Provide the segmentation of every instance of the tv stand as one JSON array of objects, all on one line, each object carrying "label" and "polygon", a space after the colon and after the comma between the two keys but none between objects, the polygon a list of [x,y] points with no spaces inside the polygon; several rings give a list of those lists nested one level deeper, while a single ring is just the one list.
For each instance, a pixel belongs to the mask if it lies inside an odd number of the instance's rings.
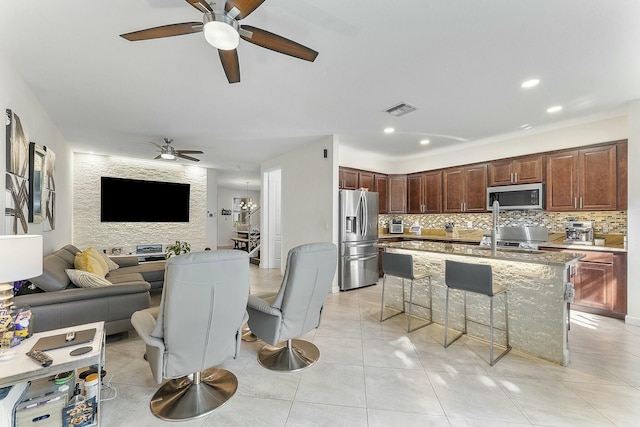
[{"label": "tv stand", "polygon": [[134,257],[137,258],[139,263],[152,262],[165,261],[167,255],[163,252],[151,252],[149,253],[135,253],[116,255],[110,255],[111,258]]}]

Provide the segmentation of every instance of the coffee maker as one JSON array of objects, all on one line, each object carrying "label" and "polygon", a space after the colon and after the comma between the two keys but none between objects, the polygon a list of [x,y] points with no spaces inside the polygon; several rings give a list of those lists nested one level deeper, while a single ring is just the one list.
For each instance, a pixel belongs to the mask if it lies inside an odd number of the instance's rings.
[{"label": "coffee maker", "polygon": [[565,244],[571,244],[594,245],[594,235],[593,226],[592,222],[565,222],[564,225],[566,236],[565,240],[562,242]]}]

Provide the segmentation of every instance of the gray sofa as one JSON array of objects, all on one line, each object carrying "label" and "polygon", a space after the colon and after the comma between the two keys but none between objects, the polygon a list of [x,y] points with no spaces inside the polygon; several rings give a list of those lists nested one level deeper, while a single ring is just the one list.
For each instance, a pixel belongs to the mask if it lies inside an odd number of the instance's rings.
[{"label": "gray sofa", "polygon": [[29,306],[35,316],[34,331],[38,332],[98,321],[104,321],[107,335],[123,332],[132,329],[130,318],[134,312],[148,308],[150,304],[150,289],[161,289],[164,281],[164,262],[154,262],[138,264],[137,257],[111,258],[121,267],[108,273],[105,278],[114,285],[95,288],[81,288],[72,284],[64,269],[73,269],[75,256],[80,250],[72,245],[67,245],[43,258],[43,274],[29,280],[44,292],[13,297],[15,306]]}]

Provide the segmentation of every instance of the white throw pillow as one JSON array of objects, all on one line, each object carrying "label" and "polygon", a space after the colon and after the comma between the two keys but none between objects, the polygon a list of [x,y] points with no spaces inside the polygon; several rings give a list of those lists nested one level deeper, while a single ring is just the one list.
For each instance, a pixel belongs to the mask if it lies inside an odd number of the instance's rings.
[{"label": "white throw pillow", "polygon": [[96,274],[81,270],[75,269],[66,269],[65,271],[73,284],[79,287],[88,288],[92,288],[112,285],[112,283]]},{"label": "white throw pillow", "polygon": [[108,266],[109,272],[117,269],[120,267],[119,264],[118,264],[109,258],[106,254],[102,252],[98,252],[103,258]]}]

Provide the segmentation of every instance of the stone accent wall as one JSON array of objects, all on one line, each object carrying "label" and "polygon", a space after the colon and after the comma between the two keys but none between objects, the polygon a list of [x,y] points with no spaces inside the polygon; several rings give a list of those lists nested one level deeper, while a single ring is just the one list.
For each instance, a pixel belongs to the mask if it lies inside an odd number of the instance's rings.
[{"label": "stone accent wall", "polygon": [[[500,226],[544,226],[552,233],[564,233],[563,222],[568,221],[593,221],[595,233],[610,234],[627,234],[627,211],[562,212],[552,212],[524,210],[500,211]],[[469,221],[473,224],[470,229],[479,230],[490,230],[492,222],[492,213],[463,213],[458,214],[393,214],[379,215],[379,227],[387,228],[392,218],[401,218],[404,222],[405,226],[409,226],[416,221],[424,228],[444,229],[444,222],[453,222],[458,229],[466,229]]]},{"label": "stone accent wall", "polygon": [[[164,249],[166,245],[177,240],[186,241],[191,245],[192,251],[202,251],[206,245],[206,221],[207,175],[206,169],[200,167],[172,162],[152,161],[74,153],[73,244],[82,249],[92,245],[97,250],[107,250],[108,254],[113,247],[122,248],[123,254],[134,253],[137,245],[150,244],[162,244]],[[190,221],[186,223],[160,223],[142,222],[104,223],[100,222],[100,180],[101,176],[183,183],[190,183]],[[122,197],[136,197],[132,194]]]}]

